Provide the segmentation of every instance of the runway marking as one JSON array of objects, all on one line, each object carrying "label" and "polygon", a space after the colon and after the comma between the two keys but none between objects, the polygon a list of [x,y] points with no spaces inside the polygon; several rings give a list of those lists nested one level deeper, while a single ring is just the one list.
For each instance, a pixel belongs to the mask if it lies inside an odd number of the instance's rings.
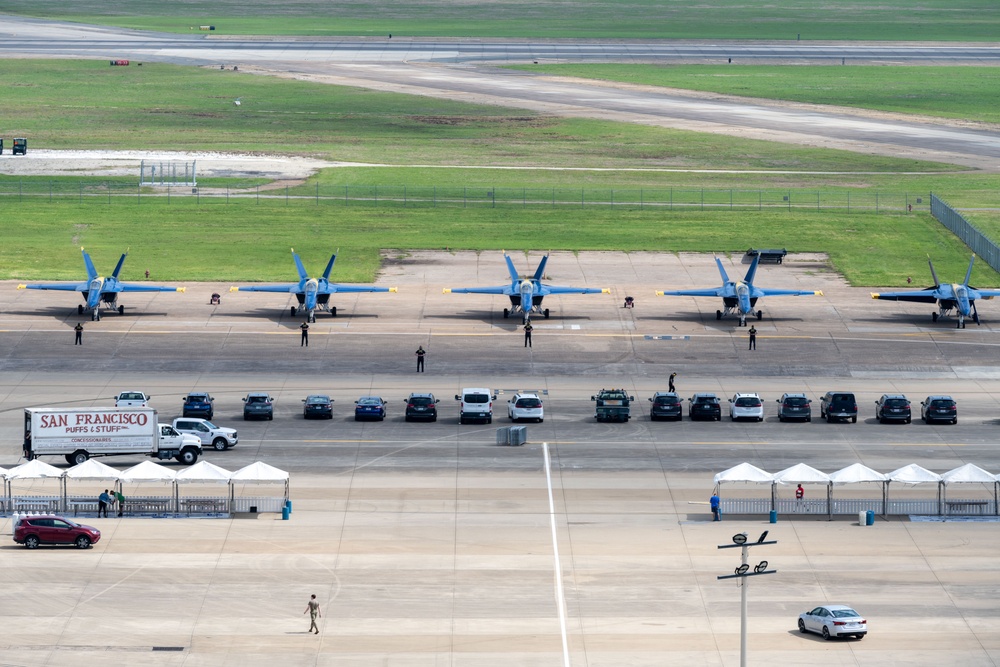
[{"label": "runway marking", "polygon": [[[405,441],[396,441],[372,440],[350,440],[346,439],[342,440],[312,439],[306,439],[299,442],[314,443],[369,443],[392,442],[404,442]],[[273,440],[268,440],[271,442],[276,442]],[[293,442],[292,440],[287,442]]]},{"label": "runway marking", "polygon": [[551,462],[549,454],[548,443],[543,443],[544,463],[548,493],[550,525],[553,545],[554,569],[556,588],[556,602],[558,607],[563,653],[563,663],[565,667],[570,667],[570,660],[566,622],[565,600],[560,559],[558,549],[557,533],[551,474]]}]

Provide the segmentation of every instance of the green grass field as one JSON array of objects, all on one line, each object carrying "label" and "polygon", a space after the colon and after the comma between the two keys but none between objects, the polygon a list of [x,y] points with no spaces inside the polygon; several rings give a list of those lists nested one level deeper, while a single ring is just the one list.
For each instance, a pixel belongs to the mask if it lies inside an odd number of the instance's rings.
[{"label": "green grass field", "polygon": [[100,148],[228,151],[307,155],[345,161],[399,165],[448,165],[690,169],[897,172],[958,171],[956,166],[773,143],[623,123],[547,117],[516,109],[468,104],[211,69],[152,64],[143,67],[113,68],[103,61],[15,61],[0,61],[0,80],[5,81],[4,120],[7,136],[27,136],[35,148],[72,149]]},{"label": "green grass field", "polygon": [[[788,247],[791,251],[828,252],[836,266],[854,285],[900,285],[908,275],[920,275],[929,253],[942,274],[956,274],[968,264],[968,249],[929,216],[766,211],[749,213],[688,211],[671,213],[622,209],[576,209],[346,208],[338,206],[286,206],[279,200],[203,205],[144,201],[140,204],[119,202],[113,204],[33,203],[18,208],[18,235],[11,235],[0,248],[0,278],[24,280],[79,279],[83,271],[79,248],[84,245],[106,272],[126,247],[132,247],[124,278],[136,279],[147,267],[158,280],[199,281],[291,280],[295,275],[288,248],[294,247],[311,267],[321,264],[338,247],[341,252],[332,278],[345,282],[371,281],[378,270],[381,248],[419,249],[528,250],[591,250],[741,252],[749,247]],[[1000,277],[980,262],[975,277],[980,284],[998,284]]]},{"label": "green grass field", "polygon": [[277,34],[334,36],[339,35],[569,38],[688,39],[843,40],[899,40],[994,41],[1000,32],[1000,13],[994,0],[885,0],[874,4],[857,0],[776,0],[766,3],[726,0],[685,3],[672,0],[537,0],[531,3],[504,1],[487,5],[446,0],[415,1],[305,0],[279,4],[242,0],[191,0],[181,3],[134,0],[120,5],[96,0],[70,0],[58,3],[42,3],[26,0],[5,0],[2,5],[4,13],[172,32],[197,32],[199,25],[216,25],[216,34],[237,35]]}]

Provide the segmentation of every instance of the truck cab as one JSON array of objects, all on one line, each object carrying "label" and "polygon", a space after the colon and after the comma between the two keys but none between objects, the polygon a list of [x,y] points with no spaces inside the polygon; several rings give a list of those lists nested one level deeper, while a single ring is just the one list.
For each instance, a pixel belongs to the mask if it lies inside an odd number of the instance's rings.
[{"label": "truck cab", "polygon": [[202,446],[211,446],[217,451],[223,451],[238,445],[238,434],[236,429],[220,427],[205,419],[184,417],[174,419],[172,425],[174,429],[180,433],[194,436],[198,438]]},{"label": "truck cab", "polygon": [[635,400],[634,396],[630,396],[624,389],[602,389],[596,395],[592,396],[592,401],[596,402],[595,418],[599,422],[627,422],[630,418],[630,403]]}]

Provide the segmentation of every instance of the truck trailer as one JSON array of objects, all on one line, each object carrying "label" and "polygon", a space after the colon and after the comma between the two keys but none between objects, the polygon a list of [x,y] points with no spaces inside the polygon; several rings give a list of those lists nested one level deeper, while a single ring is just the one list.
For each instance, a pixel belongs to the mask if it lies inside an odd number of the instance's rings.
[{"label": "truck trailer", "polygon": [[61,455],[73,466],[95,457],[129,455],[142,455],[164,460],[173,458],[184,464],[194,464],[202,453],[202,445],[197,437],[180,433],[170,425],[158,423],[156,410],[152,408],[27,408],[24,412],[24,435],[23,450],[25,458],[30,461],[40,456]]}]

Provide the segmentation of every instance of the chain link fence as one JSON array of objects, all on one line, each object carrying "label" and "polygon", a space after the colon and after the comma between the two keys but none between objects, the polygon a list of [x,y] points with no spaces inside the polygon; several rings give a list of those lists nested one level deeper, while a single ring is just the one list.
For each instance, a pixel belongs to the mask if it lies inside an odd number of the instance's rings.
[{"label": "chain link fence", "polygon": [[934,217],[961,240],[978,256],[995,270],[1000,272],[1000,248],[960,213],[935,195],[931,194],[931,212]]},{"label": "chain link fence", "polygon": [[16,199],[20,202],[43,201],[74,201],[80,204],[114,205],[116,201],[165,200],[168,204],[207,203],[224,203],[249,200],[263,204],[404,208],[452,207],[467,208],[619,208],[662,211],[823,211],[881,213],[904,213],[917,209],[928,210],[930,198],[924,194],[854,190],[817,191],[792,189],[776,190],[711,189],[700,188],[628,189],[596,188],[525,188],[466,186],[415,186],[359,185],[274,187],[262,186],[241,189],[202,187],[159,186],[155,188],[118,181],[47,181],[43,179],[13,180],[0,180],[0,199]]}]

